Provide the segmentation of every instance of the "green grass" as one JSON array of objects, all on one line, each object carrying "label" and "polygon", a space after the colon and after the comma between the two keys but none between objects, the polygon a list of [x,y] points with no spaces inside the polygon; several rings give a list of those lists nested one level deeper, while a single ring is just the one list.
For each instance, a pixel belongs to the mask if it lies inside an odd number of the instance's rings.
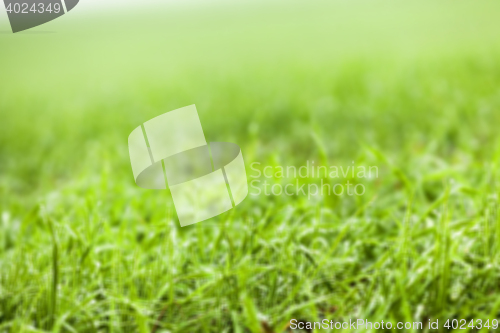
[{"label": "green grass", "polygon": [[[496,3],[350,3],[280,4],[172,6],[138,13],[92,14],[80,11],[37,29],[57,33],[0,35],[0,332],[286,332],[290,318],[312,321],[362,319],[374,321],[427,321],[431,319],[499,319],[500,215],[498,211],[500,171],[500,43],[497,36],[500,6]],[[226,141],[240,144],[249,176],[253,175],[250,164],[299,166],[313,160],[326,165],[376,165],[380,176],[373,180],[339,179],[363,182],[367,193],[361,197],[332,196],[310,200],[303,196],[249,196],[239,207],[210,220],[180,229],[169,191],[143,190],[134,184],[128,155],[127,136],[135,127],[161,113],[195,103],[208,141]],[[273,179],[273,183],[288,183],[288,179]],[[9,30],[3,20],[0,30]]]}]

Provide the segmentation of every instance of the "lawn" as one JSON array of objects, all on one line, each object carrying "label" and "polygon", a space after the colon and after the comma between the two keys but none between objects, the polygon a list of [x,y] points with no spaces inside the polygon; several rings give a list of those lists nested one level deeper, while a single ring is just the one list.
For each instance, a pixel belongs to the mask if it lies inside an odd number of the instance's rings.
[{"label": "lawn", "polygon": [[[364,319],[371,321],[423,322],[452,319],[500,319],[500,214],[498,210],[500,171],[500,4],[495,2],[287,2],[165,4],[157,8],[100,12],[86,8],[83,2],[67,16],[31,31],[11,35],[3,12],[0,21],[0,332],[196,332],[273,333],[290,332],[290,319],[305,321]],[[314,177],[303,179],[269,177],[270,184],[362,183],[364,195],[256,195],[254,187],[245,201],[225,214],[181,229],[169,191],[147,190],[135,186],[128,154],[127,137],[134,128],[159,114],[196,103],[207,141],[235,142],[242,148],[249,184],[266,167],[299,167],[313,162],[322,166],[376,166],[376,177],[362,178],[348,174],[336,178]],[[410,329],[405,332],[430,332],[426,330]],[[347,329],[342,332],[376,332]]]}]

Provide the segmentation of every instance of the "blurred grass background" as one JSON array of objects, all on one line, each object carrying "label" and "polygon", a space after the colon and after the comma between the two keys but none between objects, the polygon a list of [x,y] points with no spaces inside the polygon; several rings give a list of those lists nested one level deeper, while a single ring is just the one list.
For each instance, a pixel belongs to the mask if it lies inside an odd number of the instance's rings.
[{"label": "blurred grass background", "polygon": [[[424,321],[440,318],[499,318],[498,286],[500,281],[500,218],[498,212],[500,89],[500,4],[494,1],[472,2],[316,1],[235,3],[219,2],[176,3],[110,11],[86,10],[84,1],[68,15],[30,31],[12,35],[4,14],[0,28],[0,332],[287,332],[290,318],[306,320],[364,318],[374,321]],[[197,105],[207,141],[228,141],[241,145],[249,176],[251,163],[300,166],[312,159],[330,165],[378,165],[379,179],[363,182],[368,191],[362,197],[328,197],[310,201],[300,196],[248,197],[240,206],[214,219],[180,229],[169,193],[139,189],[133,182],[127,147],[127,135],[138,125],[162,113],[191,104]]]}]

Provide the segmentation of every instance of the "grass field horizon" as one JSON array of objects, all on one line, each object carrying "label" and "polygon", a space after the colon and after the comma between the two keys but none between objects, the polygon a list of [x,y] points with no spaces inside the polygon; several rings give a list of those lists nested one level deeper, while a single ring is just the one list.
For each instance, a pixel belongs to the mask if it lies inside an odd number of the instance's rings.
[{"label": "grass field horizon", "polygon": [[[500,279],[500,216],[498,211],[500,95],[500,5],[493,2],[343,2],[271,3],[175,5],[111,13],[78,12],[26,33],[0,35],[0,332],[198,332],[273,333],[290,332],[290,320],[319,321],[325,318],[338,321],[361,318],[374,321],[409,322],[454,319],[500,319],[499,285]],[[241,147],[250,183],[253,162],[265,166],[301,166],[312,160],[324,166],[377,165],[378,178],[362,180],[366,194],[308,198],[302,195],[249,196],[239,207],[212,219],[181,229],[169,191],[143,190],[134,184],[126,139],[133,129],[157,115],[195,103],[208,141],[232,141]],[[283,185],[288,180],[275,177],[269,181]],[[348,175],[334,182],[356,181]],[[0,31],[10,29],[3,20]],[[406,332],[433,332],[413,329]]]}]

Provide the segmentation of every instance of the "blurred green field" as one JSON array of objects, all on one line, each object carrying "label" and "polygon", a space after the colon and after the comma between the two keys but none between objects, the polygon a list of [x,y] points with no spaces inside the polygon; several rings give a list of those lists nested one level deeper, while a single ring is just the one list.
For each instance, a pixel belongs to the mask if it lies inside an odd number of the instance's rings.
[{"label": "blurred green field", "polygon": [[[376,321],[427,321],[431,319],[500,319],[500,215],[498,211],[500,96],[500,2],[391,2],[393,1],[206,3],[176,4],[99,13],[84,7],[37,29],[13,35],[3,15],[0,31],[0,332],[288,332],[291,318],[307,321],[365,319]],[[328,165],[376,165],[380,177],[363,181],[367,191],[362,197],[334,196],[309,200],[303,196],[249,196],[239,207],[210,220],[180,229],[169,192],[139,189],[134,183],[128,155],[127,136],[136,126],[158,115],[193,103],[197,106],[207,141],[226,141],[240,144],[250,177],[252,163],[301,166],[309,160]]]}]

